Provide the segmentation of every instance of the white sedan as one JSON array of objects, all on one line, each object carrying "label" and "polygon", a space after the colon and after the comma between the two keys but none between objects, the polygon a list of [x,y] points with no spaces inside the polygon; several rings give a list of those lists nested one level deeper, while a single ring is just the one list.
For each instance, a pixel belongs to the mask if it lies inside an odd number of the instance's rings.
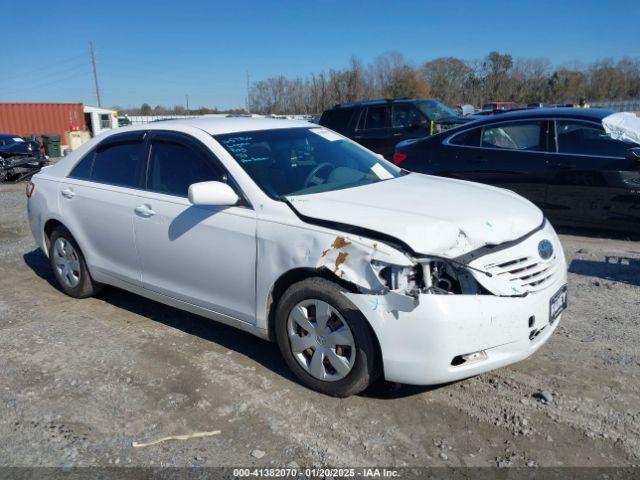
[{"label": "white sedan", "polygon": [[468,377],[524,359],[538,349],[552,334],[566,305],[566,265],[559,239],[538,208],[512,192],[482,185],[406,172],[331,130],[301,121],[237,118],[218,119],[200,118],[126,127],[95,138],[53,166],[43,169],[27,186],[29,220],[34,237],[48,257],[61,290],[76,298],[90,297],[107,284],[228,324],[278,343],[286,363],[305,385],[330,395],[347,396],[361,391],[378,377],[409,384],[436,384]]}]

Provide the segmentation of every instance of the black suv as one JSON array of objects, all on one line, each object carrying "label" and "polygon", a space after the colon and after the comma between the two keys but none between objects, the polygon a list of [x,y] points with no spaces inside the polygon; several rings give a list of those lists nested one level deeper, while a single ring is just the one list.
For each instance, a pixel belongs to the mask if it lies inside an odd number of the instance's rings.
[{"label": "black suv", "polygon": [[459,113],[436,100],[430,99],[421,99],[401,98],[399,99],[381,99],[339,104],[323,113],[320,119],[319,124],[350,138],[371,150],[382,155],[388,159],[392,158],[395,145],[399,142],[405,140],[425,137],[435,132],[476,119],[472,115],[461,117]]}]

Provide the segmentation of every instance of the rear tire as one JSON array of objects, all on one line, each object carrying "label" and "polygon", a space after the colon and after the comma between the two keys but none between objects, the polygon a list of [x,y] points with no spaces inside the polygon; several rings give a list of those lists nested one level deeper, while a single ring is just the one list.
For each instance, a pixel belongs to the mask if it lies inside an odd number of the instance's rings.
[{"label": "rear tire", "polygon": [[69,231],[64,226],[60,225],[52,232],[49,241],[49,256],[50,264],[57,282],[61,289],[68,295],[75,298],[85,298],[95,295],[102,287],[102,285],[94,281],[89,272],[83,255],[77,243]]},{"label": "rear tire", "polygon": [[366,320],[362,314],[342,293],[347,291],[338,285],[323,278],[313,277],[294,284],[286,290],[277,306],[275,321],[276,337],[281,352],[288,366],[305,386],[325,394],[338,397],[345,397],[359,393],[368,387],[378,376],[378,361],[375,340]]}]

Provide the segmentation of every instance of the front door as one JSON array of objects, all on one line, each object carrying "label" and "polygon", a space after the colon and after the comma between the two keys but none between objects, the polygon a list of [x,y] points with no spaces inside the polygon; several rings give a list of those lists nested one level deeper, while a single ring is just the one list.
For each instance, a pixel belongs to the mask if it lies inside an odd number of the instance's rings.
[{"label": "front door", "polygon": [[222,166],[209,149],[190,136],[167,132],[155,132],[151,134],[146,190],[138,195],[134,209],[134,229],[141,265],[143,286],[149,290],[255,324],[256,214],[248,205],[225,207],[192,205],[187,198],[189,184],[205,181],[231,181]]},{"label": "front door", "polygon": [[392,105],[391,118],[391,136],[393,140],[395,151],[395,145],[400,142],[405,140],[425,137],[429,135],[429,122],[417,108],[412,104],[395,103]]}]

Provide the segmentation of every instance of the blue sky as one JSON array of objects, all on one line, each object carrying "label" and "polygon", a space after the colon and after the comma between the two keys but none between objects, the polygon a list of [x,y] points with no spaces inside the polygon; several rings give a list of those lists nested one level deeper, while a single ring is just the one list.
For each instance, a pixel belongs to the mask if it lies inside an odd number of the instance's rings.
[{"label": "blue sky", "polygon": [[244,106],[247,70],[254,81],[274,75],[304,76],[311,72],[346,66],[352,54],[367,62],[383,52],[398,51],[417,64],[443,55],[477,60],[493,49],[519,57],[546,57],[556,65],[575,61],[585,63],[602,58],[640,57],[640,1],[545,0],[419,1],[242,1],[151,1],[64,2],[33,0],[26,3],[4,0],[3,15],[0,101],[69,101],[96,104],[87,42],[92,39],[95,46],[103,105],[137,106],[142,103],[172,105],[185,103],[185,94],[189,94],[191,107],[206,106],[223,108]]}]

